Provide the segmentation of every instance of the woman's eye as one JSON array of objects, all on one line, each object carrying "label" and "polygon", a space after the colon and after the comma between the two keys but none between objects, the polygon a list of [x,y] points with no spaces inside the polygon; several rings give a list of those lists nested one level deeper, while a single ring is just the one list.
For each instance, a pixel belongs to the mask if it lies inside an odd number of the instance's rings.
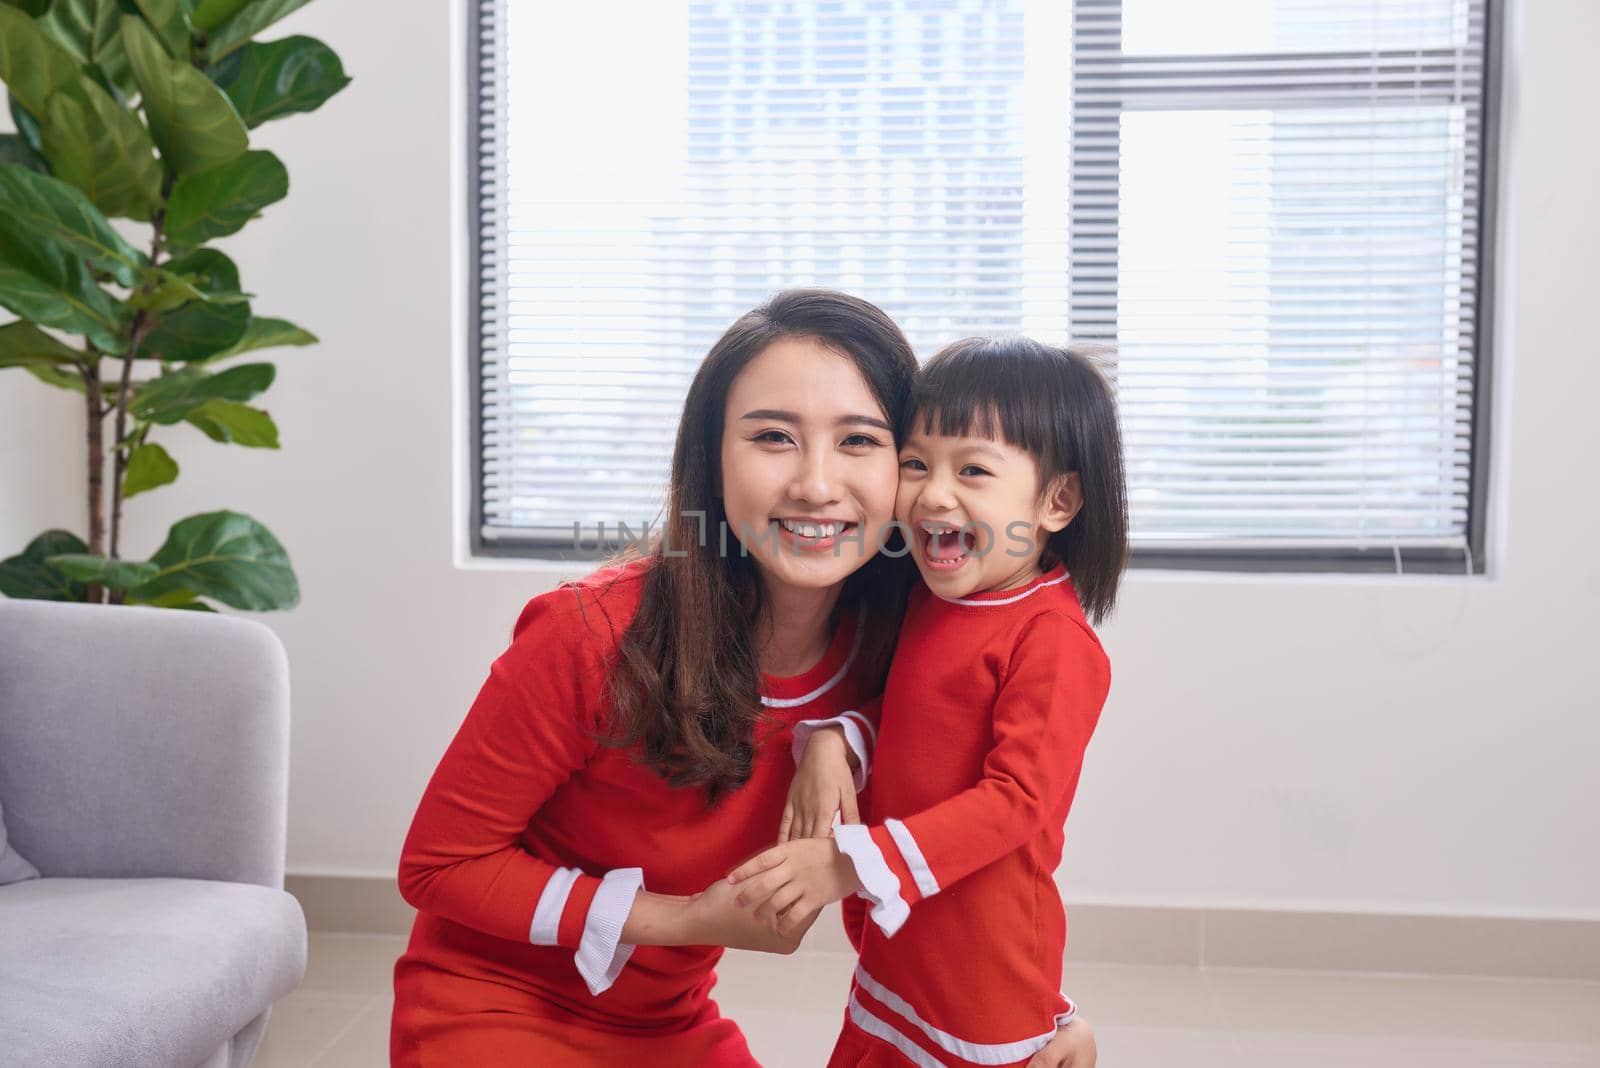
[{"label": "woman's eye", "polygon": [[864,434],[853,434],[846,437],[841,444],[850,447],[866,447],[877,446],[881,444],[877,439],[863,433]]},{"label": "woman's eye", "polygon": [[767,430],[756,435],[752,440],[760,442],[783,444],[787,443],[791,440],[788,434],[782,431],[776,430]]}]

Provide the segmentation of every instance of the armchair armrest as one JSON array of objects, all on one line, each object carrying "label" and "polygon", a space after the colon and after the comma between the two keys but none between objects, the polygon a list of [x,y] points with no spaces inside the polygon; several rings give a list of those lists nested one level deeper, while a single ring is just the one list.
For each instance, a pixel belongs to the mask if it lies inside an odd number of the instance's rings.
[{"label": "armchair armrest", "polygon": [[282,644],[266,625],[245,618],[183,610],[0,599],[0,797],[11,842],[47,876],[172,876],[255,883],[282,889],[285,857],[289,721],[288,663]]}]

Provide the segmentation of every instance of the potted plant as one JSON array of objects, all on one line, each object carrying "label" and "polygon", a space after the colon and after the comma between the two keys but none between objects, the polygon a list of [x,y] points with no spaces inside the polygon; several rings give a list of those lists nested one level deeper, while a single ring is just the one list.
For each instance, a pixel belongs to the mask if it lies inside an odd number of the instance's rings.
[{"label": "potted plant", "polygon": [[[276,449],[278,432],[268,412],[251,404],[274,381],[274,364],[234,358],[269,347],[315,343],[313,335],[285,320],[256,315],[233,262],[208,242],[235,233],[288,193],[288,172],[274,153],[250,147],[250,131],[264,122],[317,109],[350,82],[336,53],[317,39],[298,35],[259,43],[254,36],[308,0],[0,0],[0,67],[17,133],[0,136],[0,305],[19,318],[0,327],[0,368],[21,368],[48,385],[82,393],[86,418],[88,538],[58,528],[40,533],[20,553],[0,562],[0,592],[9,597],[134,604],[213,611],[209,599],[243,610],[287,609],[299,602],[298,584],[285,549],[265,526],[247,515],[221,509],[181,519],[149,560],[122,559],[119,538],[124,500],[175,481],[179,466],[153,436],[184,423],[220,443]],[[149,239],[132,243],[111,218],[147,225]]]}]

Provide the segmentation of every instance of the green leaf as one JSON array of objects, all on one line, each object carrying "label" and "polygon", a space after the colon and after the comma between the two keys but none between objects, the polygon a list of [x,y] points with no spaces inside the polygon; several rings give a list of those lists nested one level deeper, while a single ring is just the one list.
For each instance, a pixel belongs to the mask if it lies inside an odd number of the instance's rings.
[{"label": "green leaf", "polygon": [[207,50],[209,61],[215,63],[243,45],[260,32],[306,4],[310,0],[251,0],[209,36]]},{"label": "green leaf", "polygon": [[[84,359],[83,354],[61,343],[28,322],[13,322],[0,328],[0,367],[29,366],[57,367],[63,365],[74,366]],[[78,382],[81,392],[82,380],[73,375],[74,380]]]},{"label": "green leaf", "polygon": [[248,127],[254,128],[267,121],[293,113],[314,111],[349,83],[339,56],[323,42],[307,36],[293,36],[279,41],[249,44],[218,64],[211,72],[212,78],[228,95]]},{"label": "green leaf", "polygon": [[228,349],[205,358],[206,364],[259,349],[291,345],[302,346],[318,343],[318,337],[286,320],[260,317],[251,319],[245,333],[238,342]]},{"label": "green leaf", "polygon": [[275,376],[275,368],[271,363],[241,364],[216,374],[209,374],[193,365],[141,382],[130,401],[129,410],[137,421],[167,425],[175,424],[205,402],[214,399],[239,402],[251,400],[269,388]]},{"label": "green leaf", "polygon": [[94,65],[104,74],[124,100],[130,100],[138,93],[119,34],[121,12],[117,0],[54,0],[48,14],[38,21],[46,34],[73,54],[82,63]]},{"label": "green leaf", "polygon": [[288,556],[276,538],[256,520],[238,513],[220,511],[188,517],[171,526],[167,539],[151,560],[161,569],[156,577],[129,592],[129,598],[143,604],[179,591],[211,598],[238,609],[253,610],[289,609],[299,602],[299,589]]},{"label": "green leaf", "polygon": [[46,384],[75,391],[80,394],[85,392],[84,380],[78,374],[66,371],[58,365],[36,364],[24,364],[25,370]]},{"label": "green leaf", "polygon": [[89,262],[110,274],[124,287],[133,288],[137,283],[137,270],[146,265],[147,259],[118,233],[81,191],[57,179],[40,175],[14,165],[0,166],[0,209],[8,213],[14,223],[77,253]]},{"label": "green leaf", "polygon": [[86,585],[70,578],[47,562],[48,557],[59,554],[87,552],[88,547],[79,537],[65,530],[53,529],[44,532],[31,541],[22,553],[0,562],[0,592],[9,598],[80,602],[85,601],[88,593]]},{"label": "green leaf", "polygon": [[218,166],[179,178],[171,192],[165,217],[165,234],[178,245],[192,246],[236,232],[267,206],[284,198],[288,191],[288,172],[278,157],[268,151],[254,149]]},{"label": "green leaf", "polygon": [[213,31],[235,16],[251,0],[198,0],[190,15],[191,25],[197,30],[207,33]]},{"label": "green leaf", "polygon": [[[249,324],[250,312],[248,302],[222,303],[209,299],[189,302],[159,315],[154,326],[145,336],[141,354],[173,361],[195,360],[228,350],[242,339]],[[237,293],[239,272],[230,259],[215,249],[204,248],[170,261],[165,266],[171,273],[189,277],[198,288],[209,295]]]},{"label": "green leaf", "polygon": [[200,71],[168,56],[142,19],[124,15],[121,26],[122,41],[142,93],[144,110],[154,140],[167,164],[179,175],[190,174],[223,163],[243,153],[248,146],[248,131],[226,95]]},{"label": "green leaf", "polygon": [[19,134],[0,134],[0,165],[14,165],[24,167],[41,174],[48,173],[48,166],[42,157]]},{"label": "green leaf", "polygon": [[99,86],[87,81],[58,91],[48,100],[41,131],[43,152],[56,177],[84,191],[92,203],[108,215],[148,220],[160,201],[161,168],[147,130],[132,113],[120,106]]},{"label": "green leaf", "polygon": [[179,475],[179,467],[162,446],[155,443],[147,443],[135,447],[130,451],[122,485],[122,495],[125,500],[141,492],[174,482]]},{"label": "green leaf", "polygon": [[189,412],[184,419],[216,441],[248,447],[279,448],[278,429],[266,411],[235,402],[215,399],[206,401]]},{"label": "green leaf", "polygon": [[39,325],[85,336],[105,353],[120,354],[127,346],[122,335],[124,308],[95,284],[84,261],[52,241],[18,230],[6,216],[0,214],[0,304],[22,317]]},{"label": "green leaf", "polygon": [[82,78],[78,64],[72,54],[48,38],[35,21],[27,14],[15,7],[0,4],[0,76],[20,105],[36,117],[43,114],[47,99],[60,88],[80,82]]},{"label": "green leaf", "polygon": [[44,14],[50,6],[50,0],[4,0],[4,2],[25,12],[31,16],[37,17]]},{"label": "green leaf", "polygon": [[159,568],[154,563],[117,560],[86,553],[71,553],[49,556],[46,562],[70,578],[87,583],[97,583],[109,589],[119,590],[141,585],[159,574]]},{"label": "green leaf", "polygon": [[163,607],[183,609],[196,609],[208,611],[216,611],[209,605],[195,599],[195,595],[190,591],[182,589],[173,589],[166,593],[148,600],[139,599],[136,590],[131,590],[124,594],[124,604],[142,604],[153,607]]},{"label": "green leaf", "polygon": [[7,92],[7,98],[9,111],[17,130],[17,135],[22,138],[25,144],[42,157],[42,140],[37,119],[24,108],[13,93]]},{"label": "green leaf", "polygon": [[170,57],[184,63],[189,62],[189,26],[184,13],[177,0],[134,0],[148,23],[153,27]]}]

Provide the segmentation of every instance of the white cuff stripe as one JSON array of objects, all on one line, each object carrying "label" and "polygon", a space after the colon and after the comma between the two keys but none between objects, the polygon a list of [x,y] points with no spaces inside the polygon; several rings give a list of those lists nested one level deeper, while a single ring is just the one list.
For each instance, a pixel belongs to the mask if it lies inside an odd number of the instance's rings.
[{"label": "white cuff stripe", "polygon": [[851,861],[862,884],[862,891],[874,904],[869,914],[886,936],[893,937],[909,916],[909,907],[900,894],[899,881],[887,864],[866,826],[859,824],[841,824],[834,827],[834,838],[837,846]]},{"label": "white cuff stripe", "polygon": [[[1056,1027],[1041,1035],[1006,1043],[983,1044],[967,1041],[925,1022],[909,1003],[874,979],[859,964],[855,974],[856,985],[916,1028],[941,1049],[973,1064],[982,1065],[1002,1065],[1026,1059],[1041,1049],[1055,1036]],[[1063,1013],[1054,1018],[1058,1021],[1070,1014]]]},{"label": "white cuff stripe", "polygon": [[601,994],[613,984],[635,949],[634,945],[620,943],[620,937],[638,891],[643,887],[642,869],[636,867],[611,870],[604,876],[591,904],[575,959],[577,968],[593,996]]},{"label": "white cuff stripe", "polygon": [[558,930],[571,890],[581,873],[578,868],[557,868],[547,882],[537,904],[530,927],[529,940],[534,945],[558,945]]},{"label": "white cuff stripe", "polygon": [[859,722],[866,734],[872,746],[877,746],[877,732],[875,727],[865,715],[855,710],[847,710],[841,715]]},{"label": "white cuff stripe", "polygon": [[889,818],[885,820],[885,826],[905,860],[920,893],[924,898],[933,896],[940,891],[939,885],[932,873],[916,841],[907,827],[898,819]]}]

